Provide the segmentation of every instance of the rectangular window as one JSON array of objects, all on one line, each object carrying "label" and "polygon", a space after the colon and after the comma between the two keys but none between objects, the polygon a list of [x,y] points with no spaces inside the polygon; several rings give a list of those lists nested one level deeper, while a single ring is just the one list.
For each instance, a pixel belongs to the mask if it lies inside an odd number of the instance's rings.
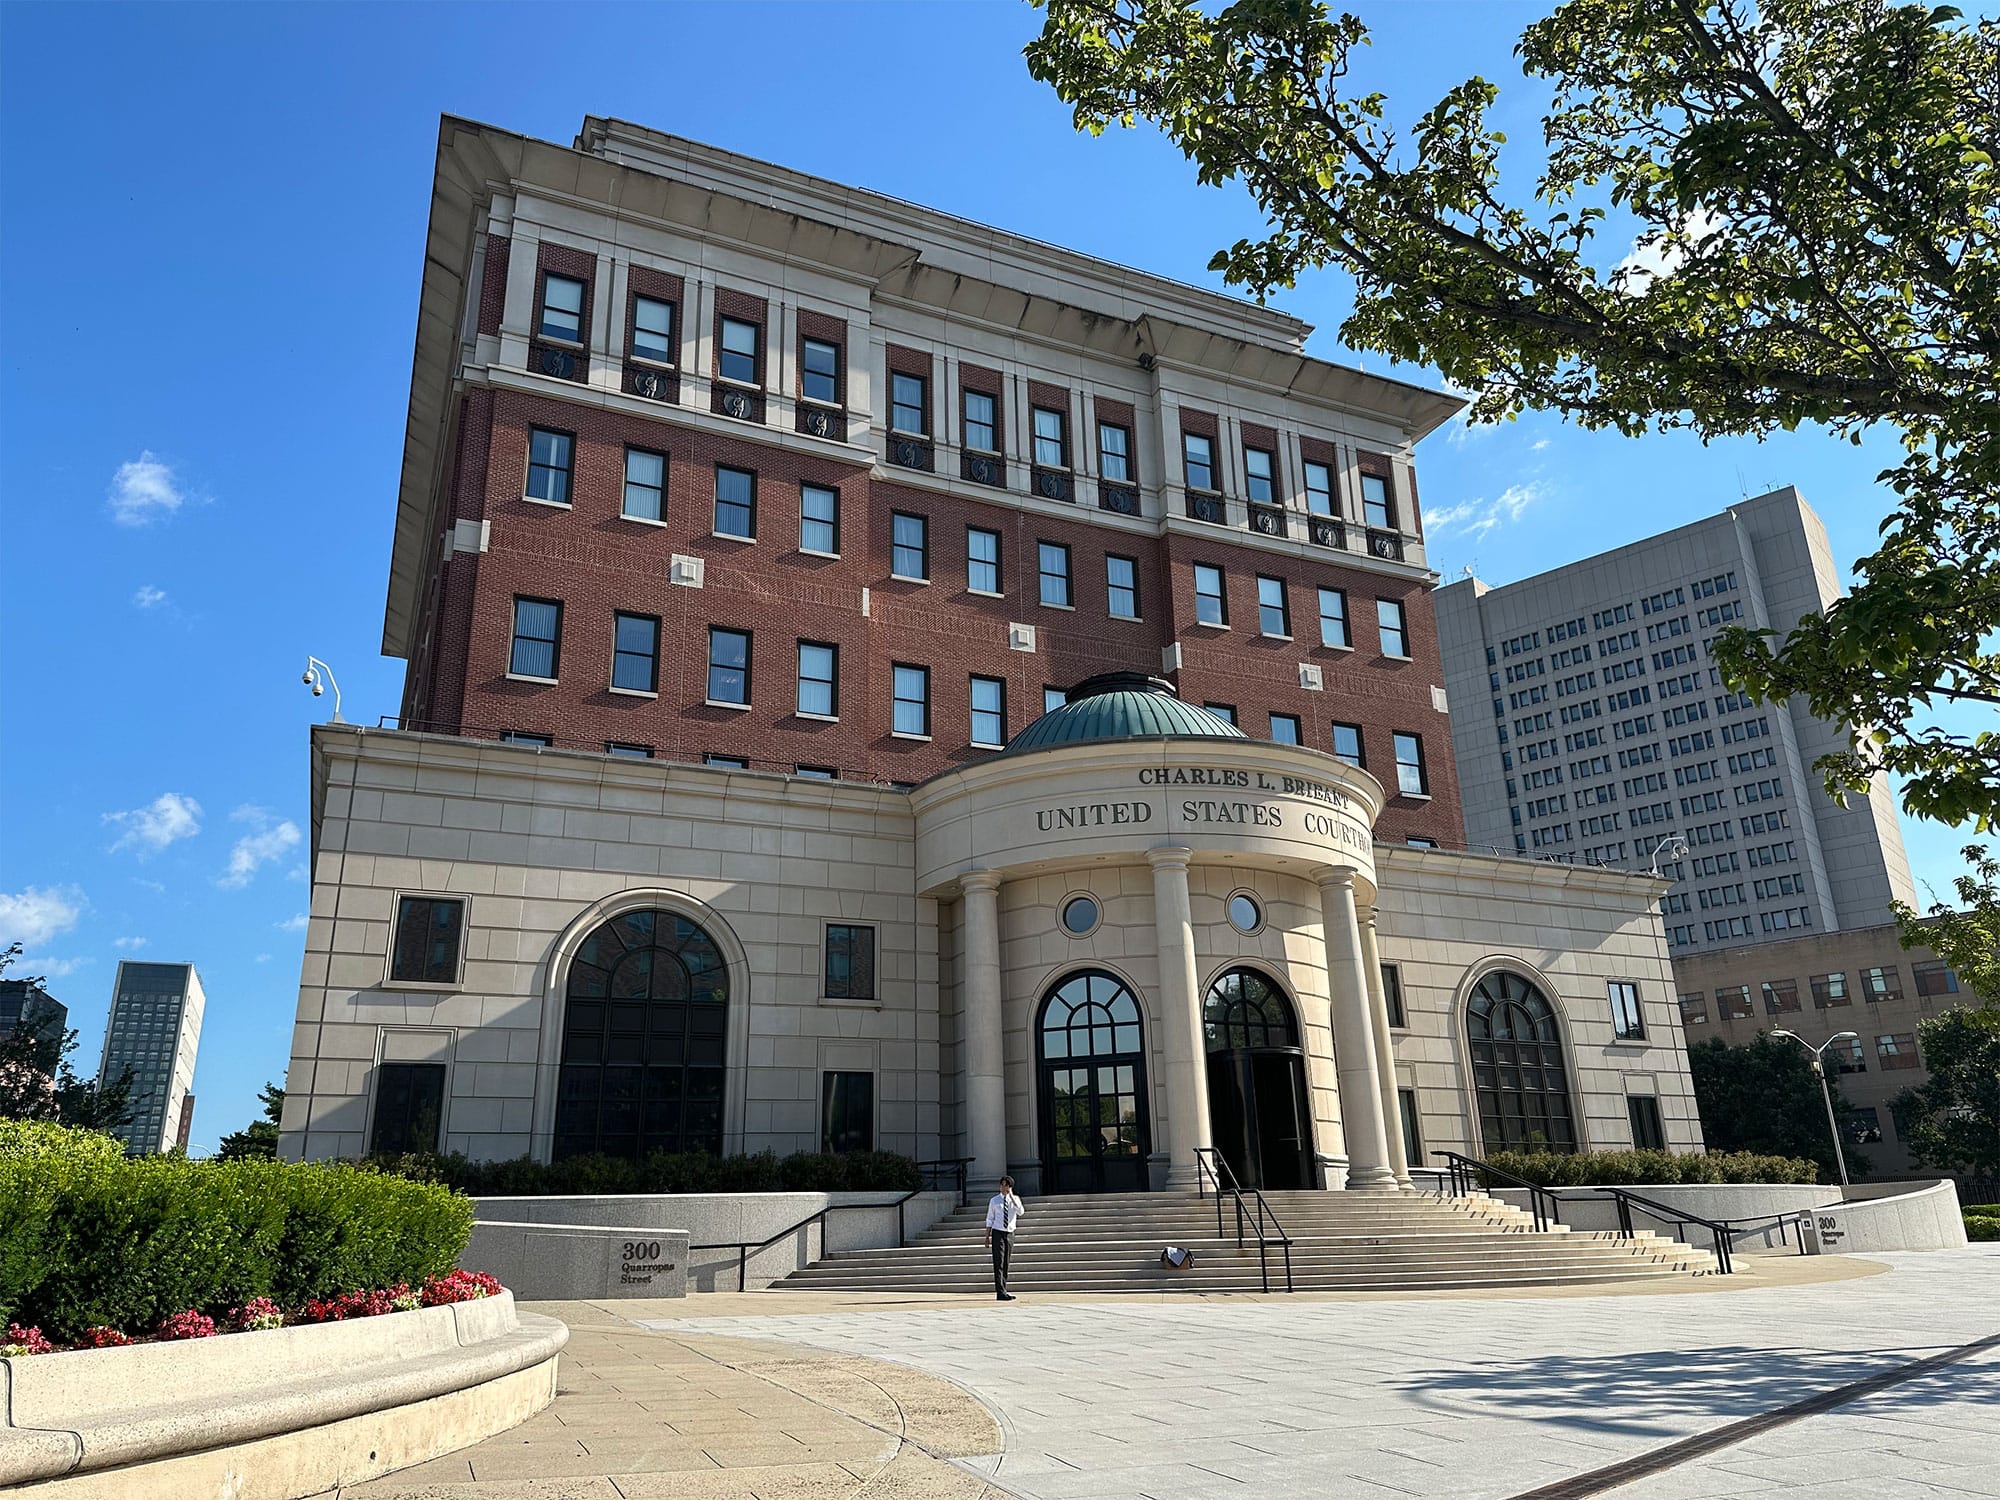
[{"label": "rectangular window", "polygon": [[970,390],[962,390],[964,422],[964,446],[969,449],[990,452],[999,452],[999,446],[996,428],[996,400],[991,394]]},{"label": "rectangular window", "polygon": [[895,663],[893,667],[893,732],[898,735],[927,738],[930,734],[929,668]]},{"label": "rectangular window", "polygon": [[1070,549],[1067,545],[1041,542],[1038,548],[1039,593],[1040,602],[1045,605],[1066,607],[1071,605],[1070,566]]},{"label": "rectangular window", "polygon": [[583,342],[582,313],[585,291],[584,281],[551,273],[544,276],[543,300],[538,328],[539,336],[575,343]]},{"label": "rectangular window", "polygon": [[1415,1089],[1398,1088],[1398,1100],[1407,1166],[1413,1169],[1427,1166],[1422,1140]]},{"label": "rectangular window", "polygon": [[875,929],[871,926],[829,924],[826,929],[824,961],[824,993],[827,998],[872,999],[876,997],[875,968]]},{"label": "rectangular window", "polygon": [[712,703],[748,706],[751,700],[751,635],[747,632],[710,627],[706,699]]},{"label": "rectangular window", "polygon": [[799,764],[795,766],[794,775],[805,779],[838,780],[837,769],[830,767]]},{"label": "rectangular window", "polygon": [[1915,1033],[1895,1033],[1891,1034],[1879,1034],[1876,1039],[1876,1049],[1879,1065],[1884,1071],[1916,1068],[1919,1064]]},{"label": "rectangular window", "polygon": [[447,1068],[441,1063],[384,1063],[376,1069],[375,1113],[369,1143],[370,1154],[434,1153],[439,1150]]},{"label": "rectangular window", "polygon": [[1900,1000],[1903,994],[1898,967],[1892,966],[1867,968],[1862,971],[1862,986],[1864,998],[1872,1004],[1888,1000]]},{"label": "rectangular window", "polygon": [[891,374],[891,425],[894,430],[915,435],[926,434],[927,390],[927,378],[920,376],[897,372]]},{"label": "rectangular window", "polygon": [[721,320],[719,372],[722,379],[753,386],[758,383],[758,356],[760,327],[754,323],[725,316]]},{"label": "rectangular window", "polygon": [[1392,1029],[1406,1029],[1408,1024],[1400,984],[1400,973],[1397,965],[1384,963],[1380,967],[1388,1024]]},{"label": "rectangular window", "polygon": [[614,615],[614,650],[611,687],[652,694],[657,691],[657,674],[659,623],[658,618],[620,612]]},{"label": "rectangular window", "polygon": [[801,520],[800,549],[804,551],[838,556],[840,548],[838,513],[838,492],[830,488],[807,484],[801,484]]},{"label": "rectangular window", "polygon": [[1205,709],[1219,718],[1232,725],[1237,725],[1237,709],[1235,705],[1217,702],[1208,702],[1203,705]]},{"label": "rectangular window", "polygon": [[514,601],[514,617],[509,669],[511,675],[554,680],[558,674],[562,605],[558,602],[517,596]]},{"label": "rectangular window", "polygon": [[1334,505],[1333,486],[1330,466],[1321,463],[1307,462],[1303,465],[1308,509],[1310,514],[1332,517],[1336,514]]},{"label": "rectangular window", "polygon": [[1394,526],[1394,518],[1387,478],[1377,475],[1364,473],[1361,477],[1364,517],[1366,526],[1392,530]]},{"label": "rectangular window", "polygon": [[1273,503],[1275,495],[1274,466],[1273,455],[1268,451],[1256,448],[1245,448],[1246,494],[1250,501],[1267,504]]},{"label": "rectangular window", "polygon": [[978,528],[967,528],[967,586],[970,591],[998,595],[1001,591],[1000,535],[996,532]]},{"label": "rectangular window", "polygon": [[801,389],[803,397],[808,400],[830,405],[838,403],[839,373],[839,348],[831,342],[807,338],[802,344]]},{"label": "rectangular window", "polygon": [[1140,608],[1135,559],[1117,555],[1106,555],[1107,611],[1113,618],[1140,619]]},{"label": "rectangular window", "polygon": [[1099,423],[1100,474],[1104,480],[1119,483],[1130,483],[1132,476],[1130,457],[1130,435],[1128,429],[1120,424]]},{"label": "rectangular window", "polygon": [[838,714],[838,647],[832,644],[801,640],[798,645],[796,712],[801,714],[834,719]]},{"label": "rectangular window", "polygon": [[832,1154],[868,1152],[874,1149],[874,1074],[866,1072],[843,1071],[823,1073],[822,1114],[822,1152]]},{"label": "rectangular window", "polygon": [[525,494],[529,498],[565,506],[570,503],[573,453],[573,438],[568,434],[539,428],[531,429],[530,453]]},{"label": "rectangular window", "polygon": [[1265,636],[1289,639],[1291,635],[1287,594],[1283,580],[1259,574],[1257,581],[1260,631]]},{"label": "rectangular window", "polygon": [[625,451],[625,471],[622,514],[629,518],[652,521],[664,519],[665,458],[662,454],[629,446]]},{"label": "rectangular window", "polygon": [[749,770],[749,761],[743,757],[710,752],[704,756],[703,763],[707,767],[743,771]]},{"label": "rectangular window", "polygon": [[1628,1112],[1634,1148],[1640,1150],[1664,1150],[1666,1145],[1663,1127],[1657,1100],[1654,1096],[1628,1095]]},{"label": "rectangular window", "polygon": [[611,741],[607,741],[605,745],[606,753],[615,757],[643,759],[652,759],[654,754],[653,747],[645,744]]},{"label": "rectangular window", "polygon": [[892,576],[919,581],[928,581],[927,523],[924,517],[905,513],[892,513]]},{"label": "rectangular window", "polygon": [[675,355],[673,341],[673,304],[659,299],[641,296],[634,298],[630,350],[633,356],[665,363],[673,363]]},{"label": "rectangular window", "polygon": [[1060,469],[1068,467],[1065,414],[1058,410],[1035,406],[1031,411],[1033,443],[1033,460],[1035,465],[1046,468]]},{"label": "rectangular window", "polygon": [[465,908],[464,900],[422,896],[402,896],[399,900],[394,944],[389,978],[393,981],[448,985],[457,983]]},{"label": "rectangular window", "polygon": [[1753,1015],[1753,1008],[1747,985],[1718,988],[1716,992],[1717,1011],[1720,1020],[1747,1019]]},{"label": "rectangular window", "polygon": [[1296,716],[1274,713],[1270,714],[1270,738],[1273,743],[1296,745],[1301,744],[1301,730],[1300,721]]},{"label": "rectangular window", "polygon": [[1065,706],[1067,702],[1067,695],[1065,690],[1053,687],[1045,686],[1044,691],[1044,715]]},{"label": "rectangular window", "polygon": [[716,535],[752,539],[755,535],[755,501],[756,475],[750,471],[718,465],[716,472],[716,497],[713,529]]},{"label": "rectangular window", "polygon": [[1384,656],[1405,658],[1409,656],[1403,606],[1396,601],[1377,599],[1380,648]]},{"label": "rectangular window", "polygon": [[1193,567],[1198,623],[1226,627],[1228,622],[1223,572],[1219,567],[1197,563]]},{"label": "rectangular window", "polygon": [[1006,741],[1005,686],[1003,679],[979,676],[970,678],[971,744],[981,747],[1003,747]]},{"label": "rectangular window", "polygon": [[1816,1009],[1824,1009],[1851,1004],[1843,972],[1810,976],[1810,987]]},{"label": "rectangular window", "polygon": [[1403,794],[1412,796],[1428,795],[1427,778],[1421,736],[1396,731],[1393,735],[1393,745],[1396,761],[1398,790]]},{"label": "rectangular window", "polygon": [[1684,1026],[1703,1024],[1707,1023],[1708,1015],[1705,992],[1684,992],[1676,996]]},{"label": "rectangular window", "polygon": [[1332,744],[1335,757],[1358,767],[1365,767],[1362,730],[1358,725],[1335,722],[1332,726]]},{"label": "rectangular window", "polygon": [[504,743],[547,748],[553,746],[554,742],[553,736],[546,734],[514,730],[502,730],[499,735],[500,741]]},{"label": "rectangular window", "polygon": [[1637,984],[1625,981],[1609,981],[1608,994],[1615,1038],[1621,1041],[1644,1040],[1645,1031]]},{"label": "rectangular window", "polygon": [[1346,648],[1350,645],[1347,617],[1347,598],[1344,590],[1322,587],[1318,591],[1320,631],[1323,646]]},{"label": "rectangular window", "polygon": [[1958,976],[1947,964],[1939,960],[1922,961],[1913,961],[1912,967],[1914,987],[1918,996],[1942,996],[1960,993]]},{"label": "rectangular window", "polygon": [[1215,490],[1212,442],[1210,438],[1197,434],[1184,434],[1184,470],[1185,484],[1190,490],[1211,491]]}]

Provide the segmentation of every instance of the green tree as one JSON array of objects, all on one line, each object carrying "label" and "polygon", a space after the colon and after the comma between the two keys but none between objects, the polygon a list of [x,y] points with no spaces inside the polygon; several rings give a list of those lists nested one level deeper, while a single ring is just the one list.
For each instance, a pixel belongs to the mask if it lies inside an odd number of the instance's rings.
[{"label": "green tree", "polygon": [[1892,1104],[1899,1131],[1918,1165],[1980,1177],[2000,1177],[2000,1005],[1956,1009],[1919,1023],[1919,1047],[1931,1077],[1924,1085],[1904,1091]]},{"label": "green tree", "polygon": [[285,1091],[273,1083],[267,1083],[260,1091],[264,1117],[249,1124],[244,1130],[227,1134],[221,1138],[217,1153],[218,1160],[233,1160],[253,1157],[276,1158]]},{"label": "green tree", "polygon": [[[1828,1128],[1820,1084],[1807,1053],[1794,1042],[1760,1033],[1750,1045],[1732,1047],[1718,1037],[1688,1046],[1688,1058],[1706,1145],[1710,1151],[1745,1151],[1810,1159],[1820,1164],[1825,1181],[1837,1180],[1837,1163]],[[1857,1140],[1857,1118],[1841,1093],[1837,1075],[1827,1079],[1845,1142]],[[1851,1148],[1846,1155],[1851,1176],[1866,1176],[1871,1164]]]},{"label": "green tree", "polygon": [[1572,0],[1526,30],[1516,52],[1525,71],[1553,86],[1534,194],[1513,196],[1502,185],[1503,136],[1486,122],[1499,90],[1481,77],[1460,84],[1399,132],[1381,95],[1348,88],[1350,57],[1368,39],[1361,21],[1307,0],[1240,0],[1211,15],[1191,0],[1035,0],[1047,17],[1026,58],[1090,133],[1147,119],[1185,151],[1203,184],[1242,183],[1268,219],[1267,232],[1218,252],[1210,267],[1260,297],[1319,267],[1340,266],[1356,281],[1354,308],[1339,332],[1349,347],[1428,364],[1475,396],[1474,419],[1494,422],[1534,408],[1625,433],[1684,427],[1708,440],[1817,424],[1854,440],[1878,423],[1901,433],[1907,457],[1880,477],[1899,497],[1847,598],[1778,639],[1743,629],[1718,636],[1718,657],[1732,684],[1762,699],[1801,698],[1816,715],[1852,728],[1848,749],[1818,763],[1831,792],[1860,790],[1879,769],[1905,778],[1904,805],[1917,816],[1990,828],[2000,814],[2000,733],[1946,734],[1924,712],[1937,700],[2000,701],[2000,228],[2000,24],[1965,22],[1955,9],[1872,0]]},{"label": "green tree", "polygon": [[[117,1081],[85,1080],[73,1072],[68,1059],[78,1045],[78,1032],[59,1026],[51,1016],[31,1022],[24,1019],[9,1033],[0,1037],[0,1119],[48,1120],[88,1129],[111,1131],[131,1122],[130,1098],[133,1076],[128,1067]],[[22,949],[18,941],[0,952],[0,975],[19,961]],[[26,981],[39,986],[39,978]]]},{"label": "green tree", "polygon": [[1902,929],[1902,947],[1928,946],[1955,969],[1963,986],[1990,1004],[2000,1004],[2000,860],[1980,845],[1967,845],[1962,852],[1969,870],[1955,882],[1963,910],[1942,902],[1933,904],[1926,919],[1901,902],[1891,902]]}]

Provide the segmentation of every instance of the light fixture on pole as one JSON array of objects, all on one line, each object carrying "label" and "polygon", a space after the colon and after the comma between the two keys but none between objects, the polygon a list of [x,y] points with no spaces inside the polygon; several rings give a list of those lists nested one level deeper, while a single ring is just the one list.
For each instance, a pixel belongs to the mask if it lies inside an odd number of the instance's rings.
[{"label": "light fixture on pole", "polygon": [[307,667],[302,677],[303,683],[311,688],[314,697],[323,696],[324,688],[319,679],[323,673],[327,684],[333,688],[335,702],[331,722],[338,724],[345,723],[341,711],[341,696],[337,681],[327,664],[309,654]]},{"label": "light fixture on pole", "polygon": [[1841,1184],[1844,1188],[1850,1184],[1838,1125],[1833,1108],[1823,1060],[1824,1053],[1838,1042],[1845,1040],[1859,1040],[1857,1032],[1845,1031],[1835,1034],[1817,1048],[1793,1032],[1783,1029],[1774,1029],[1770,1034],[1777,1037],[1785,1037],[1797,1042],[1811,1054],[1813,1071],[1818,1075],[1835,1152]]},{"label": "light fixture on pole", "polygon": [[1689,851],[1690,847],[1684,838],[1674,835],[1661,840],[1652,850],[1650,873],[1656,877],[1660,876],[1660,865],[1663,852],[1668,860],[1676,860],[1686,855]]}]

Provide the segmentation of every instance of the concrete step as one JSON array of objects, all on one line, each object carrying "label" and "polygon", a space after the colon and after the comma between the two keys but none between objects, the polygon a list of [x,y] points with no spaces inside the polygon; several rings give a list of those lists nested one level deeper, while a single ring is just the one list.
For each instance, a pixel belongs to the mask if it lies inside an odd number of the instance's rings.
[{"label": "concrete step", "polygon": [[[1414,1275],[1390,1270],[1374,1276],[1311,1277],[1294,1271],[1292,1290],[1419,1292],[1541,1286],[1597,1285],[1685,1277],[1689,1271],[1662,1263],[1500,1274],[1470,1272]],[[1181,1274],[1158,1269],[1144,1274],[1010,1275],[1010,1290],[1018,1292],[1076,1293],[1181,1292],[1202,1293],[1261,1291],[1264,1283],[1255,1268],[1227,1274],[1203,1274],[1199,1269]],[[909,1277],[862,1282],[815,1280],[796,1275],[774,1284],[776,1290],[839,1290],[991,1296],[991,1278]],[[1273,1290],[1284,1287],[1283,1267],[1272,1266]]]}]

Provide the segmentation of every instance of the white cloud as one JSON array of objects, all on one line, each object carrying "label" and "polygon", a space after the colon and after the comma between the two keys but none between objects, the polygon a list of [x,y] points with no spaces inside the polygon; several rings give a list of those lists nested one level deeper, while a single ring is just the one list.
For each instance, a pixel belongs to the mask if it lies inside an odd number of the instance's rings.
[{"label": "white cloud", "polygon": [[262,866],[285,855],[302,841],[300,830],[291,820],[276,820],[268,810],[252,806],[236,808],[232,820],[248,825],[252,830],[238,840],[232,849],[227,873],[217,882],[225,888],[241,888],[250,882]]},{"label": "white cloud", "polygon": [[258,964],[262,964],[270,962],[272,958],[271,953],[260,953],[255,956],[254,962]]},{"label": "white cloud", "polygon": [[143,526],[162,516],[170,516],[182,506],[185,497],[176,483],[173,468],[159,460],[149,451],[144,451],[139,459],[122,464],[114,476],[109,494],[113,517],[119,524],[131,527]]},{"label": "white cloud", "polygon": [[301,932],[307,929],[309,919],[307,913],[301,912],[274,925],[279,930],[287,932]]},{"label": "white cloud", "polygon": [[87,904],[80,888],[66,887],[30,888],[16,894],[0,893],[0,947],[19,941],[25,948],[32,949],[75,926]]},{"label": "white cloud", "polygon": [[1705,207],[1698,205],[1683,217],[1675,231],[1650,228],[1634,239],[1631,250],[1613,271],[1612,284],[1633,295],[1644,294],[1653,280],[1675,275],[1687,259],[1690,245],[1725,227],[1724,221]]},{"label": "white cloud", "polygon": [[1469,538],[1481,537],[1502,524],[1518,521],[1532,505],[1547,497],[1544,488],[1535,482],[1509,486],[1498,498],[1491,500],[1481,499],[1427,512],[1425,518],[1426,537],[1436,538],[1455,532]]},{"label": "white cloud", "polygon": [[1548,448],[1550,444],[1550,439],[1546,437],[1542,437],[1536,439],[1531,445],[1530,452],[1540,452]]},{"label": "white cloud", "polygon": [[133,596],[133,604],[140,609],[149,610],[164,604],[169,599],[166,592],[151,585],[142,585]]},{"label": "white cloud", "polygon": [[145,937],[120,937],[113,940],[113,946],[119,950],[135,951],[146,946],[148,941]]},{"label": "white cloud", "polygon": [[145,807],[104,815],[103,822],[119,825],[124,830],[112,847],[113,851],[136,846],[143,854],[157,851],[180,839],[199,833],[202,810],[197,801],[183,794],[167,792]]},{"label": "white cloud", "polygon": [[18,966],[23,974],[45,979],[59,979],[72,974],[92,961],[86,957],[64,958],[42,957],[29,957],[21,959]]}]

